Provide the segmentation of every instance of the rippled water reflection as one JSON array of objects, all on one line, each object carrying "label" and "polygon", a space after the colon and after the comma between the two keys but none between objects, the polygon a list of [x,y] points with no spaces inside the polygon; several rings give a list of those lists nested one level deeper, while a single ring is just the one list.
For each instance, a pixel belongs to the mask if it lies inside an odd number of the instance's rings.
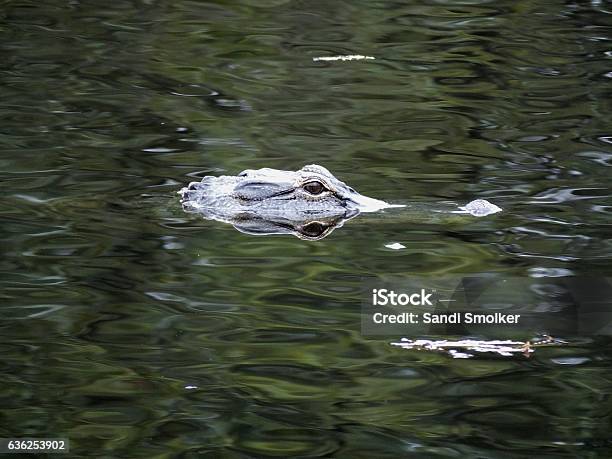
[{"label": "rippled water reflection", "polygon": [[[1,14],[0,131],[2,258],[2,436],[70,437],[75,455],[133,457],[404,457],[610,457],[609,340],[573,340],[569,346],[541,349],[530,357],[454,360],[444,355],[396,348],[388,340],[364,339],[359,332],[360,291],[364,277],[488,273],[534,276],[610,275],[610,177],[612,133],[610,127],[610,10],[608,2],[417,1],[300,2],[281,0],[222,2],[173,1],[59,2],[4,2]],[[481,196],[505,209],[494,217],[453,224],[418,222],[379,215],[356,219],[317,243],[286,237],[258,238],[183,213],[175,191],[205,175],[233,174],[248,168],[297,169],[309,163],[322,164],[363,193],[390,202],[411,202],[423,209],[440,202],[466,202]],[[348,54],[374,55],[375,60],[324,62],[312,58]]]}]

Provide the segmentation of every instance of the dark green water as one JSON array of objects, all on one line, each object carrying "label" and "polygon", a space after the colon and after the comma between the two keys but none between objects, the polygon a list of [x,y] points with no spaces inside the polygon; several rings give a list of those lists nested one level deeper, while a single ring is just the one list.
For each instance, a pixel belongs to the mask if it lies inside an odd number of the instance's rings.
[{"label": "dark green water", "polygon": [[[528,277],[541,276],[612,275],[610,174],[612,163],[612,8],[609,2],[513,1],[217,1],[1,1],[0,16],[0,155],[1,303],[0,436],[68,437],[73,457],[206,458],[321,457],[350,458],[433,458],[612,457],[610,341],[577,340],[568,346],[539,349],[532,357],[455,359],[443,354],[397,349],[386,339],[365,339],[359,328],[360,288],[365,277],[500,274]],[[318,243],[288,236],[256,237],[181,212],[176,190],[206,174],[233,174],[248,168],[295,169],[310,163],[322,164],[364,194],[389,201],[431,203],[486,198],[504,207],[504,213],[455,225],[414,224],[404,219],[357,218]],[[369,54],[377,60],[325,63],[312,61],[314,56]],[[392,251],[384,245],[398,242],[407,248]]]}]

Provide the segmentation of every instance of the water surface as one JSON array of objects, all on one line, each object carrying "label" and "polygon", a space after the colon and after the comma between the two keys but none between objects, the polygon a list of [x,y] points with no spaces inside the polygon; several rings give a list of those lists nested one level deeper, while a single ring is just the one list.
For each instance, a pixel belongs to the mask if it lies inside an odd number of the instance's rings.
[{"label": "water surface", "polygon": [[[493,274],[529,277],[611,275],[610,214],[611,116],[609,90],[612,76],[611,13],[608,2],[444,1],[363,1],[305,2],[280,0],[219,2],[175,1],[58,2],[4,1],[0,16],[0,112],[1,260],[2,436],[68,437],[78,457],[333,457],[337,458],[458,457],[610,457],[610,345],[607,339],[574,339],[570,346],[540,349],[530,357],[455,359],[443,354],[401,349],[360,335],[359,316],[363,279],[397,275],[432,277],[444,275]],[[318,243],[287,236],[255,237],[181,211],[176,191],[191,180],[263,167],[294,170],[311,163],[321,164],[366,196],[427,207],[485,198],[505,209],[500,215],[448,224],[424,223],[384,216],[357,217]],[[376,60],[324,62],[313,57],[363,53]],[[397,243],[406,247],[395,251],[385,246]]]}]

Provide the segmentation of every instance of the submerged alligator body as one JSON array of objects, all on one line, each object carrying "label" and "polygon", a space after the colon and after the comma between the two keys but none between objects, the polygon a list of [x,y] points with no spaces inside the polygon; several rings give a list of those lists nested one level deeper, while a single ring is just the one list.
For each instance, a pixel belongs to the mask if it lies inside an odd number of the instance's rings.
[{"label": "submerged alligator body", "polygon": [[[401,205],[394,205],[362,195],[335,177],[324,167],[317,165],[308,165],[297,171],[285,171],[267,168],[255,170],[246,170],[235,176],[206,176],[199,182],[193,182],[179,191],[184,211],[201,214],[204,218],[230,223],[241,232],[251,234],[292,234],[303,239],[312,240],[322,239],[346,221],[363,212],[373,212],[392,207],[405,207]],[[500,208],[484,200],[478,199],[454,211],[456,213],[466,213],[476,216],[483,216],[498,212]]]}]

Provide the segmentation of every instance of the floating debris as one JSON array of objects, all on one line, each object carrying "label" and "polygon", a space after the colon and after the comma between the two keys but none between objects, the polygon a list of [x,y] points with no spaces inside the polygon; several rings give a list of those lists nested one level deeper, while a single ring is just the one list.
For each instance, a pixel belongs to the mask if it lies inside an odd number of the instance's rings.
[{"label": "floating debris", "polygon": [[340,61],[362,60],[373,60],[376,58],[372,56],[356,55],[340,55],[338,56],[329,56],[317,57],[313,57],[313,61],[335,61],[342,60]]},{"label": "floating debris", "polygon": [[502,209],[495,205],[484,199],[477,199],[470,202],[464,206],[459,208],[461,212],[456,213],[468,213],[474,216],[481,217],[497,213],[502,211]]},{"label": "floating debris", "polygon": [[[545,335],[541,338],[524,342],[520,341],[506,340],[481,340],[469,339],[453,341],[451,340],[439,340],[435,341],[424,339],[411,340],[407,338],[403,338],[398,342],[393,342],[389,344],[407,349],[433,351],[440,351],[448,353],[452,358],[472,358],[478,353],[494,353],[499,355],[508,357],[516,354],[521,354],[528,356],[536,350],[533,348],[549,345],[556,345],[567,344],[567,342]],[[473,351],[476,353],[470,353],[465,351]]]},{"label": "floating debris", "polygon": [[386,244],[385,247],[390,249],[397,250],[398,250],[406,248],[403,244],[395,242],[397,243],[394,243]]}]

